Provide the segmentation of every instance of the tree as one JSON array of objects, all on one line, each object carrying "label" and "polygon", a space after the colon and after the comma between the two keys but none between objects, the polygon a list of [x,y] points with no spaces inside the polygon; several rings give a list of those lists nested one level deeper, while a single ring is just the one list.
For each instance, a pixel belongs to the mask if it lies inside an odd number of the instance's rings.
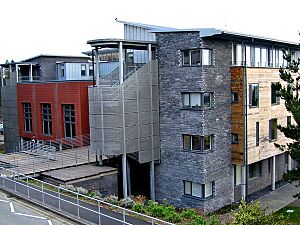
[{"label": "tree", "polygon": [[[297,168],[289,171],[282,176],[284,180],[290,183],[294,181],[298,181],[297,185],[300,185],[300,101],[299,94],[300,88],[299,84],[300,76],[299,67],[300,63],[300,59],[294,59],[294,53],[286,50],[284,52],[284,57],[288,63],[288,67],[279,69],[280,78],[288,84],[284,86],[279,83],[275,86],[278,91],[278,95],[285,100],[285,106],[287,111],[291,113],[294,120],[294,122],[286,126],[278,125],[277,127],[287,138],[291,139],[291,142],[281,145],[275,143],[275,146],[280,149],[289,153],[292,159],[294,159],[298,164]],[[300,192],[293,196],[300,198]]]}]

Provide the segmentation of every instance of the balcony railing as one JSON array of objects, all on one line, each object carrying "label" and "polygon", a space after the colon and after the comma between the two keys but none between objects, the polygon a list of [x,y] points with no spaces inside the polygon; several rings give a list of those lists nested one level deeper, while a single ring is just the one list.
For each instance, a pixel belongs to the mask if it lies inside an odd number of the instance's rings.
[{"label": "balcony railing", "polygon": [[284,68],[288,66],[289,65],[285,62],[279,63],[261,62],[245,61],[233,61],[232,64],[232,66],[239,66],[256,67],[273,68]]}]

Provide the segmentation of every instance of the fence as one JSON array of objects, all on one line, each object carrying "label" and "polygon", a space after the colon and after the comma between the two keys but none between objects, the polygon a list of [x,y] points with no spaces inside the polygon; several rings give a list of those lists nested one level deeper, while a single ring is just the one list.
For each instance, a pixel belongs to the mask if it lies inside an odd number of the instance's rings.
[{"label": "fence", "polygon": [[[132,211],[128,209],[113,205],[104,201],[86,196],[77,192],[71,191],[59,186],[57,186],[38,180],[20,173],[14,170],[6,169],[1,167],[0,187],[4,188],[5,190],[19,194],[26,198],[29,198],[48,206],[70,214],[79,218],[82,218],[91,222],[101,225],[107,224],[111,225],[118,224],[124,224],[128,225],[135,224],[141,225],[152,224],[150,225],[159,224],[173,225],[172,224],[143,214]],[[2,171],[8,171],[14,174],[13,178],[6,177]]]}]

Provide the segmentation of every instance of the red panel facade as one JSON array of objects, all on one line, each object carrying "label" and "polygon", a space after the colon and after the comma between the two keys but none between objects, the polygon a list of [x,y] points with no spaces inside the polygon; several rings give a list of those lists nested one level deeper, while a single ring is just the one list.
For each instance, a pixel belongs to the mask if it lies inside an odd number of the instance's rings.
[{"label": "red panel facade", "polygon": [[[68,81],[68,82],[34,83],[21,83],[17,84],[18,118],[19,116],[19,133],[21,137],[32,138],[34,137],[39,140],[50,140],[59,139],[64,137],[64,129],[63,106],[65,104],[73,104],[75,109],[75,122],[76,136],[89,134],[89,122],[88,99],[88,86],[92,85],[92,82],[74,82]],[[47,135],[43,134],[42,113],[42,104],[44,103],[51,104],[52,128],[52,135]],[[31,103],[32,123],[32,132],[24,132],[24,114],[23,103]]]}]

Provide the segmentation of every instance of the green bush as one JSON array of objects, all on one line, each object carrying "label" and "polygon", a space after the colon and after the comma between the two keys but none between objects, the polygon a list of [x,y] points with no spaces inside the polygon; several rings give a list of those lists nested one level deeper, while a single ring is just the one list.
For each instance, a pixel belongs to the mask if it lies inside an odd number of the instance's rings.
[{"label": "green bush", "polygon": [[147,211],[149,212],[150,216],[157,217],[163,217],[163,206],[158,204],[159,203],[149,200],[148,203]]},{"label": "green bush", "polygon": [[246,204],[243,200],[239,206],[238,211],[234,213],[232,220],[231,225],[282,225],[286,224],[286,222],[282,216],[278,216],[274,214],[269,215],[264,212],[265,211],[260,208],[260,203],[258,202],[252,202],[248,204]]},{"label": "green bush", "polygon": [[135,202],[132,208],[133,211],[140,213],[145,213],[146,212],[145,209],[144,205],[140,202]]},{"label": "green bush", "polygon": [[204,219],[204,217],[197,215],[199,216],[197,216],[190,222],[185,225],[208,225],[207,221]]},{"label": "green bush", "polygon": [[196,215],[197,215],[195,210],[193,209],[186,209],[181,212],[181,217],[187,219],[192,219],[196,217]]}]

